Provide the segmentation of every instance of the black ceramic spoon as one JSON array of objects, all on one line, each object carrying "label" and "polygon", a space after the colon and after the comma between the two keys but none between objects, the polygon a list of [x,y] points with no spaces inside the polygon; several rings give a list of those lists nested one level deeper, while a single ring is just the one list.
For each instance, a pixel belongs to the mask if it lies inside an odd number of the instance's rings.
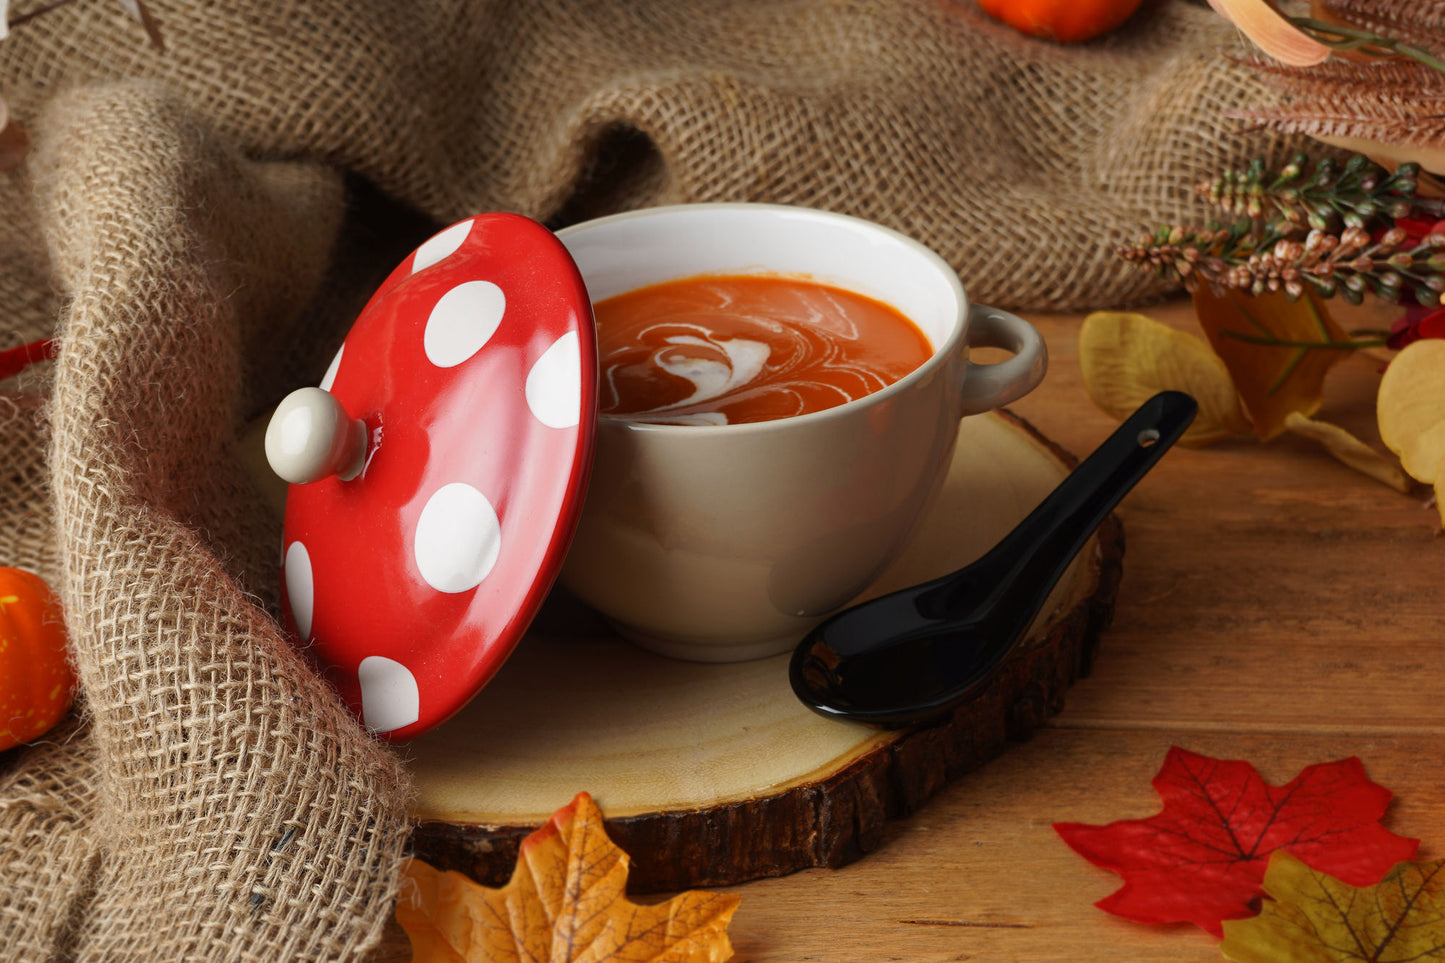
[{"label": "black ceramic spoon", "polygon": [[1147,400],[1007,536],[979,560],[949,575],[857,605],[828,618],[800,641],[790,662],[790,681],[797,696],[820,715],[890,727],[908,725],[940,715],[974,695],[990,679],[1039,610],[1060,577],[1101,522],[1187,428],[1196,413],[1196,400],[1184,393],[1168,391]]}]

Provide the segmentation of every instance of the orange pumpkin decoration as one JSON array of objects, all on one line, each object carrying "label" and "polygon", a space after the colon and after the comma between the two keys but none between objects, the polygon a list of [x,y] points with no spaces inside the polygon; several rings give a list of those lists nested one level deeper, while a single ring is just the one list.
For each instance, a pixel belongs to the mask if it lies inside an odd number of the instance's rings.
[{"label": "orange pumpkin decoration", "polygon": [[0,751],[36,739],[52,728],[67,713],[75,695],[76,680],[68,660],[66,634],[60,601],[44,580],[29,571],[0,566]]},{"label": "orange pumpkin decoration", "polygon": [[988,15],[1028,35],[1065,43],[1080,43],[1100,36],[1118,27],[1140,6],[1141,0],[978,0],[980,6]]}]

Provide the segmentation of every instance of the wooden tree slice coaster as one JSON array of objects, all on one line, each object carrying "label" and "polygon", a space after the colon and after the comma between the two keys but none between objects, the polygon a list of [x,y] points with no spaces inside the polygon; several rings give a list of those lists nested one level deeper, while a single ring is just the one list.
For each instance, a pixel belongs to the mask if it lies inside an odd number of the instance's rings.
[{"label": "wooden tree slice coaster", "polygon": [[[1087,668],[1112,611],[1123,555],[1123,527],[1111,516],[1081,553],[989,690],[941,723],[890,732],[826,719],[803,707],[789,688],[786,656],[725,665],[682,662],[651,654],[620,639],[598,616],[557,590],[513,656],[483,692],[452,720],[406,746],[416,779],[414,851],[427,862],[497,886],[510,877],[521,839],[582,790],[591,793],[606,816],[608,833],[633,858],[629,889],[638,893],[722,885],[814,867],[847,865],[880,844],[885,820],[911,812],[945,784],[1001,753],[1009,740],[1021,740],[1061,708],[1066,690]],[[965,418],[945,486],[907,551],[868,593],[879,594],[932,578],[971,562],[1001,538],[1068,474],[1075,460],[1016,416],[1003,412]]]}]

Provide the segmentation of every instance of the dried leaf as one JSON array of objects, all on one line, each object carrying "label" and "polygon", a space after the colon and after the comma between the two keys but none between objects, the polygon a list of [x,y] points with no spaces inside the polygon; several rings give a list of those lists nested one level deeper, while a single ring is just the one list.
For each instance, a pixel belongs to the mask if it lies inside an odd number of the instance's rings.
[{"label": "dried leaf", "polygon": [[1286,415],[1294,411],[1311,417],[1319,408],[1323,394],[1323,381],[1329,370],[1355,349],[1351,341],[1329,316],[1322,302],[1307,292],[1293,302],[1282,292],[1269,292],[1256,296],[1233,290],[1218,294],[1207,284],[1199,284],[1193,294],[1196,315],[1214,351],[1226,365],[1248,416],[1260,438],[1268,440],[1283,432]]},{"label": "dried leaf", "polygon": [[1121,888],[1095,905],[1106,911],[1141,923],[1191,922],[1219,936],[1222,921],[1253,916],[1269,854],[1281,848],[1360,886],[1377,882],[1392,866],[1415,855],[1419,841],[1391,834],[1378,823],[1393,794],[1369,780],[1357,758],[1309,766],[1284,787],[1268,786],[1248,762],[1215,760],[1174,747],[1153,783],[1165,805],[1161,813],[1146,819],[1122,820],[1103,827],[1061,822],[1053,826],[1065,842],[1091,862],[1119,873],[1126,880]]},{"label": "dried leaf", "polygon": [[1282,851],[1272,855],[1262,886],[1271,898],[1255,918],[1224,923],[1223,956],[1238,963],[1393,963],[1445,959],[1445,861],[1398,864],[1376,886],[1354,887],[1315,869]]},{"label": "dried leaf", "polygon": [[1438,482],[1438,470],[1445,452],[1445,339],[1422,339],[1406,346],[1390,363],[1381,379],[1376,402],[1376,411],[1381,438],[1389,449],[1400,456],[1404,469],[1413,477],[1424,482]]},{"label": "dried leaf", "polygon": [[[1423,159],[1439,157],[1438,147],[1445,135],[1445,76],[1422,64],[1400,60],[1366,63],[1332,60],[1314,67],[1298,68],[1262,61],[1252,64],[1259,81],[1279,92],[1267,105],[1245,110],[1225,110],[1225,116],[1261,122],[1280,132],[1302,134],[1335,143],[1350,143],[1336,138],[1395,145],[1389,152],[1404,159],[1414,159],[1407,149],[1424,149]],[[1437,166],[1426,164],[1427,169],[1438,170]]]},{"label": "dried leaf", "polygon": [[1320,63],[1330,56],[1330,49],[1292,25],[1267,0],[1207,0],[1213,9],[1234,23],[1253,43],[1270,56],[1293,66],[1305,67]]},{"label": "dried leaf", "polygon": [[517,866],[509,883],[500,889],[480,886],[457,872],[442,872],[415,858],[407,866],[395,917],[411,938],[414,963],[542,963],[719,963],[733,954],[726,930],[739,897],[692,890],[655,905],[634,905],[623,896],[630,860],[605,834],[602,815],[588,794],[582,793],[522,842]]},{"label": "dried leaf", "polygon": [[1201,339],[1140,314],[1117,312],[1095,312],[1086,317],[1080,330],[1079,347],[1081,368],[1087,392],[1099,408],[1122,422],[1145,401],[1161,390],[1179,390],[1191,395],[1200,403],[1197,417],[1179,441],[1185,445],[1201,445],[1250,431],[1226,367]]},{"label": "dried leaf", "polygon": [[1285,417],[1285,427],[1289,432],[1316,442],[1342,463],[1403,493],[1409,492],[1414,484],[1397,463],[1364,443],[1342,427],[1326,422],[1311,419],[1297,412],[1292,412]]}]

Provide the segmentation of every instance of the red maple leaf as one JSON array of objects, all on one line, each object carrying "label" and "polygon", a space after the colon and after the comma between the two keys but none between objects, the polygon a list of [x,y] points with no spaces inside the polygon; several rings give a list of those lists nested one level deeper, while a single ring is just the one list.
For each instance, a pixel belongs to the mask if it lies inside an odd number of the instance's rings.
[{"label": "red maple leaf", "polygon": [[1095,905],[1113,914],[1143,923],[1191,922],[1221,938],[1223,920],[1247,918],[1257,913],[1262,881],[1271,852],[1284,849],[1313,868],[1357,887],[1376,885],[1396,863],[1413,859],[1420,842],[1387,832],[1379,823],[1393,793],[1367,779],[1357,757],[1310,766],[1283,787],[1268,786],[1249,762],[1217,760],[1173,747],[1152,783],[1164,803],[1163,811],[1147,819],[1117,821],[1104,827],[1060,822],[1053,825],[1065,842],[1091,862],[1122,875],[1125,885]]}]

